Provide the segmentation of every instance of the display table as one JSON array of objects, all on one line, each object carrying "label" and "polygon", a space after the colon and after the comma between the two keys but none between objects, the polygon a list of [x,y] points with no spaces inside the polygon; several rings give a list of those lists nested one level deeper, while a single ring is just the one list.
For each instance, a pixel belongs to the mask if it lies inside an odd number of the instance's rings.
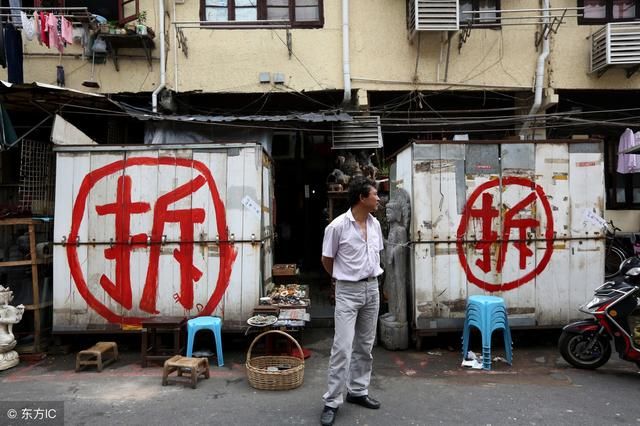
[{"label": "display table", "polygon": [[[276,323],[266,326],[249,326],[245,333],[246,336],[253,335],[258,335],[266,331],[277,330],[285,332],[297,340],[301,347],[303,346],[305,324],[308,319],[308,314],[305,318],[306,308],[299,309],[275,308],[279,310],[277,315],[279,319]],[[264,342],[264,352],[271,355],[278,354],[282,355],[299,356],[299,352],[289,339],[285,339],[275,334],[270,334],[265,337]],[[254,314],[266,315],[270,313],[264,311],[264,305],[256,307]],[[306,360],[311,354],[309,350],[302,348]],[[288,315],[297,311],[295,315]]]},{"label": "display table", "polygon": [[[186,317],[157,316],[142,321],[141,364],[143,368],[147,366],[148,361],[164,361],[176,355],[181,354],[184,348],[182,336],[182,331],[187,321]],[[161,334],[169,334],[172,339],[172,346],[161,346]]]}]

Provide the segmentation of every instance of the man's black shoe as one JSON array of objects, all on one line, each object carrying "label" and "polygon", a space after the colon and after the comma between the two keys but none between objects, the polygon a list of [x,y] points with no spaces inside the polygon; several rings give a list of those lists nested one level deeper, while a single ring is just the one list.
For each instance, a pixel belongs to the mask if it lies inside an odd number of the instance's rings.
[{"label": "man's black shoe", "polygon": [[347,393],[346,401],[350,403],[356,404],[371,409],[379,409],[381,405],[380,402],[374,399],[367,395],[358,396],[354,396]]},{"label": "man's black shoe", "polygon": [[336,413],[338,409],[337,407],[335,408],[327,406],[325,406],[322,412],[321,417],[321,425],[324,426],[329,426],[333,425],[334,421],[335,421]]}]

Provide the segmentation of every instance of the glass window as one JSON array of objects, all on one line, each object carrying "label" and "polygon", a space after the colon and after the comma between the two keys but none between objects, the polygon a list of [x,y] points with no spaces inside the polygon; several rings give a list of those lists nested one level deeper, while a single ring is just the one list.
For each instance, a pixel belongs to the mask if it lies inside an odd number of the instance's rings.
[{"label": "glass window", "polygon": [[595,19],[602,19],[606,18],[606,0],[584,0],[584,18]]},{"label": "glass window", "polygon": [[267,0],[267,20],[280,20],[289,21],[289,0]]},{"label": "glass window", "polygon": [[[459,22],[464,23],[471,21],[483,23],[496,23],[500,20],[497,11],[499,8],[499,0],[460,0],[459,7]],[[477,12],[475,13],[465,13],[463,12]]]},{"label": "glass window", "polygon": [[497,15],[496,11],[497,9],[495,0],[479,0],[480,22],[492,22],[497,20]]},{"label": "glass window", "polygon": [[224,22],[229,20],[228,13],[228,0],[205,0],[205,18],[207,21]]},{"label": "glass window", "polygon": [[297,21],[315,21],[319,20],[319,9],[318,0],[296,0],[296,9],[295,7]]},{"label": "glass window", "polygon": [[602,23],[620,21],[632,20],[640,18],[640,0],[579,0],[579,6],[584,7],[583,16],[579,23],[587,24]]},{"label": "glass window", "polygon": [[[204,9],[201,13],[206,21],[217,22],[256,22],[250,26],[257,25],[262,21],[280,21],[270,23],[272,25],[287,22],[295,28],[298,22],[302,26],[320,26],[322,22],[322,0],[236,0],[232,1],[224,0],[201,0],[201,4]],[[270,24],[265,22],[264,26]]]},{"label": "glass window", "polygon": [[636,15],[636,9],[635,0],[613,0],[613,4],[612,15],[613,19],[633,19]]},{"label": "glass window", "polygon": [[459,20],[461,22],[467,22],[472,19],[473,15],[472,14],[462,13],[465,12],[469,12],[473,11],[473,7],[472,0],[461,0],[459,6],[459,11],[460,15]]}]

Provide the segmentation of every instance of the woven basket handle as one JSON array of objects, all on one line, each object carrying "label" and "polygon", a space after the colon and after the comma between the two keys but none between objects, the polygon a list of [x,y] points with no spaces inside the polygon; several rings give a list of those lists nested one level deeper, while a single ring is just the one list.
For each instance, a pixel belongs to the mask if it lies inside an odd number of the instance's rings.
[{"label": "woven basket handle", "polygon": [[304,365],[304,353],[301,347],[298,343],[297,340],[287,333],[279,330],[269,330],[262,333],[255,338],[252,342],[248,350],[247,355],[247,361],[251,360],[251,353],[254,346],[257,341],[264,336],[271,333],[274,333],[282,335],[286,337],[294,343],[299,351],[302,362]]}]

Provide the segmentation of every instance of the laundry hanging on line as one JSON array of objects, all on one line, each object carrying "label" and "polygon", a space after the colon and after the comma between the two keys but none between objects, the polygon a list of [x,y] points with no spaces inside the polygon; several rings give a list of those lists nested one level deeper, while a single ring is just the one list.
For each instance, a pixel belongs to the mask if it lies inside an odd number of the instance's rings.
[{"label": "laundry hanging on line", "polygon": [[640,132],[634,133],[631,129],[627,128],[620,137],[618,148],[618,157],[617,172],[623,174],[635,173],[640,172],[640,160],[639,155],[633,154],[625,154],[626,151],[636,146],[640,145]]}]

